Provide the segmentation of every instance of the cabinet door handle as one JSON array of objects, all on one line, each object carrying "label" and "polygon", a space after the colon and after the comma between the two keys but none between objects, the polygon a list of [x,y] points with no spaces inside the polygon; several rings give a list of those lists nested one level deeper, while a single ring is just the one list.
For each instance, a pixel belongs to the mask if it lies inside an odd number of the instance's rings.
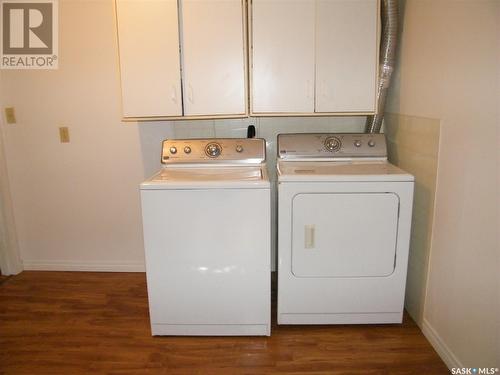
[{"label": "cabinet door handle", "polygon": [[191,85],[189,83],[188,86],[188,98],[189,102],[193,104],[194,103],[193,94],[193,90]]},{"label": "cabinet door handle", "polygon": [[307,80],[307,98],[311,99],[312,97],[313,99],[313,85],[311,80]]},{"label": "cabinet door handle", "polygon": [[321,96],[326,99],[329,98],[329,93],[327,89],[328,89],[327,84],[326,85],[325,81],[321,81],[320,84]]},{"label": "cabinet door handle", "polygon": [[177,91],[175,86],[173,84],[171,87],[171,100],[175,103],[177,103]]}]

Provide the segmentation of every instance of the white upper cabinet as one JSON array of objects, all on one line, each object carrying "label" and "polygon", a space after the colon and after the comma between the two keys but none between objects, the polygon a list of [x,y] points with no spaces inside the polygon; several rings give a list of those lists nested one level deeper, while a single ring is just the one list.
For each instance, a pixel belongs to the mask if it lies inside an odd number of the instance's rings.
[{"label": "white upper cabinet", "polygon": [[125,118],[200,116],[216,117],[221,116],[243,116],[247,114],[246,55],[246,11],[243,0],[116,0],[116,4],[122,90],[123,113]]},{"label": "white upper cabinet", "polygon": [[252,107],[252,114],[337,113],[374,113],[375,103],[377,78],[378,22],[378,0],[253,0],[251,9]]},{"label": "white upper cabinet", "polygon": [[120,58],[123,116],[128,117],[177,116],[182,115],[180,67],[177,0],[117,0],[116,4]]},{"label": "white upper cabinet", "polygon": [[315,54],[314,50],[315,40],[314,34],[315,26],[315,2],[311,0],[253,0],[251,9],[252,25],[252,112],[257,113],[309,113],[314,112],[314,106]]},{"label": "white upper cabinet", "polygon": [[181,41],[183,68],[184,112],[185,116],[198,115],[221,115],[246,114],[246,90],[245,49],[244,18],[245,14],[241,0],[181,0]]},{"label": "white upper cabinet", "polygon": [[[116,0],[116,5],[123,111],[124,118],[242,117],[248,114],[248,92],[250,87],[250,108],[253,115],[285,115],[371,113],[375,112],[379,15],[379,0],[133,0]],[[247,3],[249,8],[251,45],[247,49]],[[247,53],[250,53],[250,64],[247,68]]]},{"label": "white upper cabinet", "polygon": [[377,76],[377,31],[378,9],[377,0],[316,0],[316,112],[373,112],[375,108],[375,99]]}]

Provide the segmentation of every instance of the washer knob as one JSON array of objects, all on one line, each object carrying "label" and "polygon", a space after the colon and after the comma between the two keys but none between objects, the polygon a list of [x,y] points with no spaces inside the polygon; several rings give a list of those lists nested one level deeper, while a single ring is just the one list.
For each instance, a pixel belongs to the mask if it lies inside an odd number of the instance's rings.
[{"label": "washer knob", "polygon": [[205,148],[205,152],[207,156],[212,157],[217,157],[221,154],[222,150],[220,144],[213,142],[214,143],[209,143]]},{"label": "washer knob", "polygon": [[360,140],[355,140],[354,145],[357,147],[361,147],[362,143]]},{"label": "washer knob", "polygon": [[340,150],[341,146],[341,142],[339,138],[335,137],[329,137],[324,141],[324,145],[327,150],[332,152],[336,152]]},{"label": "washer knob", "polygon": [[243,150],[243,146],[241,145],[237,145],[236,148],[236,152],[241,153]]},{"label": "washer knob", "polygon": [[184,149],[184,151],[186,154],[190,154],[191,152],[191,148],[189,146],[185,146]]},{"label": "washer knob", "polygon": [[171,154],[176,154],[177,152],[177,148],[175,146],[171,146],[169,150]]},{"label": "washer knob", "polygon": [[372,139],[371,138],[368,142],[368,146],[370,147],[374,147],[376,144],[374,140]]}]

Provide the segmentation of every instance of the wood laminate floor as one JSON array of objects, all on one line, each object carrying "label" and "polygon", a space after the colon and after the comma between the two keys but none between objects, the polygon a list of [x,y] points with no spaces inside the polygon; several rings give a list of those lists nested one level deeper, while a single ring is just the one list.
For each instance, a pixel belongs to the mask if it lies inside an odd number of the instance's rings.
[{"label": "wood laminate floor", "polygon": [[276,326],[274,312],[272,337],[150,337],[145,273],[24,272],[7,280],[0,285],[0,374],[228,374],[449,374],[448,370],[412,320],[406,315],[403,325],[341,326]]}]

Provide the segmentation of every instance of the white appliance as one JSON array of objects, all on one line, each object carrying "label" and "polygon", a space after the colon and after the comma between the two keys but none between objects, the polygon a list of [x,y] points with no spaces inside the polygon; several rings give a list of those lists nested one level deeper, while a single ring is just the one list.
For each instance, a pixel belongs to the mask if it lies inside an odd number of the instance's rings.
[{"label": "white appliance", "polygon": [[384,134],[280,134],[278,141],[278,324],[333,324],[398,323],[402,322],[410,233],[414,179],[411,175],[388,163]]},{"label": "white appliance", "polygon": [[265,164],[265,140],[255,139],[171,139],[163,141],[162,162],[166,165],[159,173],[141,184],[141,193],[148,293],[152,335],[270,335],[270,185]]}]

